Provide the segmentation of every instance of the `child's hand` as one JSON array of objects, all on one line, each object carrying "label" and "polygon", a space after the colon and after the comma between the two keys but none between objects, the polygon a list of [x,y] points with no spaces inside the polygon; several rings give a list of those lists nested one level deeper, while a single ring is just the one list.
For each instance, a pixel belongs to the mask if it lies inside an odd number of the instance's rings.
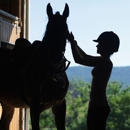
[{"label": "child's hand", "polygon": [[68,34],[67,38],[70,42],[74,42],[74,35],[71,33],[73,32],[69,33]]}]

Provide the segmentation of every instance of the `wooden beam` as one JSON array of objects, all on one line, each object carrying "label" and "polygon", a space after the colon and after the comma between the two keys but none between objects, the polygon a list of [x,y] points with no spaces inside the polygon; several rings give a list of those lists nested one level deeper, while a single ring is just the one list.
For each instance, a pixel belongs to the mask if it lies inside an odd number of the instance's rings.
[{"label": "wooden beam", "polygon": [[22,37],[24,37],[24,33],[25,19],[25,15],[24,17],[25,13],[25,0],[22,0],[21,3],[21,20],[22,24],[20,37],[24,38]]}]

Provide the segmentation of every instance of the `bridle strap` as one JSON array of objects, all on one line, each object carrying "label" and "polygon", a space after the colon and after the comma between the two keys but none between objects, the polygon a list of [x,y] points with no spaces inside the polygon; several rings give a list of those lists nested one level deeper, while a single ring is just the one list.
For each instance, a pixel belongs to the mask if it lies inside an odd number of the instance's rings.
[{"label": "bridle strap", "polygon": [[64,69],[64,72],[67,70],[71,62],[69,61],[64,57],[66,63],[67,62],[68,62]]}]

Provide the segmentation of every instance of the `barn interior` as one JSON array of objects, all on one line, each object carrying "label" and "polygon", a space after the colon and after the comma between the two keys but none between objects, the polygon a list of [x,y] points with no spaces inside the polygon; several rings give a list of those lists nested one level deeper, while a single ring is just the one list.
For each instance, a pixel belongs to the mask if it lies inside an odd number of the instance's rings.
[{"label": "barn interior", "polygon": [[[0,17],[1,27],[0,31],[5,32],[6,32],[6,36],[5,34],[1,35],[0,42],[1,40],[1,44],[0,46],[4,46],[7,47],[12,48],[15,43],[15,40],[20,37],[27,38],[28,40],[29,36],[29,28],[28,30],[29,22],[29,0],[0,0]],[[7,43],[9,44],[6,44]]]}]

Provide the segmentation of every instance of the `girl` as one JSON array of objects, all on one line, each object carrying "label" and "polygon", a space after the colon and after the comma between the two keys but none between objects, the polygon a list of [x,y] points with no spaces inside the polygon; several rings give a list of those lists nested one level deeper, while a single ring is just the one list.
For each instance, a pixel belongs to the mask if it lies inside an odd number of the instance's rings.
[{"label": "girl", "polygon": [[119,38],[114,32],[110,31],[105,31],[107,32],[104,32],[99,36],[97,40],[92,40],[97,43],[98,43],[96,47],[97,47],[97,53],[101,55],[99,56],[92,56],[85,53],[77,44],[76,40],[74,40],[74,37],[72,33],[68,34],[68,40],[70,41],[72,52],[73,57],[76,63],[86,66],[93,67],[92,74],[92,82],[91,86],[90,99],[88,108],[87,119],[87,124],[88,130],[105,130],[107,118],[110,112],[110,106],[109,106],[106,94],[106,90],[107,84],[109,80],[113,66],[112,62],[110,59],[110,57],[113,53],[118,51],[120,40],[119,42]]}]

